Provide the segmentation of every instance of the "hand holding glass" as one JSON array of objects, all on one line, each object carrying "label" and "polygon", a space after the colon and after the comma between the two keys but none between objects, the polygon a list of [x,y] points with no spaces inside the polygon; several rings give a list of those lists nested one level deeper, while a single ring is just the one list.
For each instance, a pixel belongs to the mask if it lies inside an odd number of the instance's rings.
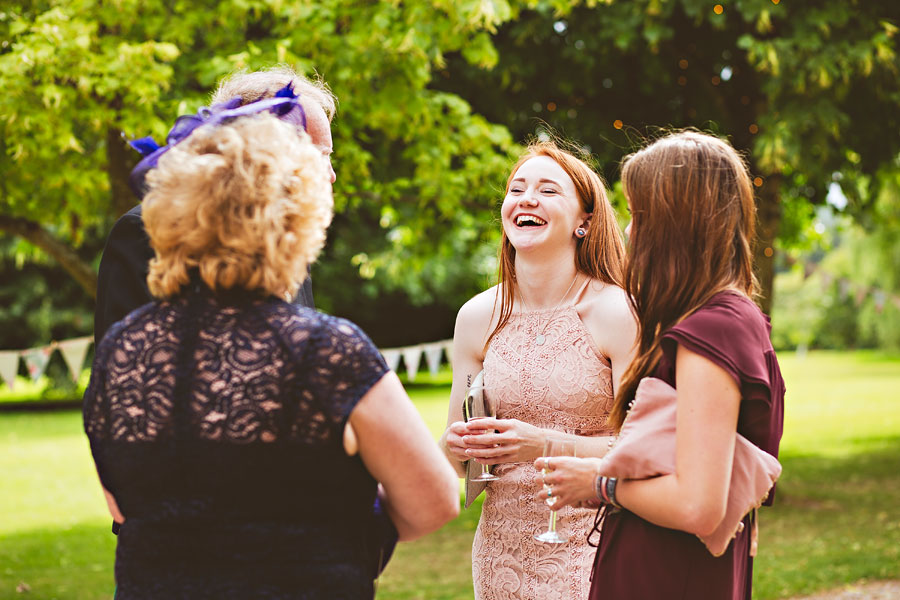
[{"label": "hand holding glass", "polygon": [[[569,456],[575,457],[575,441],[568,439],[551,437],[546,440],[543,453],[544,461],[543,475],[549,474],[548,463],[552,457]],[[558,544],[568,542],[568,537],[558,533],[556,528],[557,520],[557,513],[553,508],[557,499],[552,496],[552,487],[545,484],[544,487],[548,494],[546,502],[551,509],[547,531],[539,534],[535,534],[534,538],[542,542]]]},{"label": "hand holding glass", "polygon": [[[471,422],[490,417],[495,419],[497,412],[499,400],[490,393],[490,388],[483,385],[476,385],[469,388],[464,405],[464,416],[467,422]],[[500,478],[493,474],[489,465],[482,465],[482,473],[471,481],[493,481]],[[485,430],[482,433],[493,433],[493,431]]]}]

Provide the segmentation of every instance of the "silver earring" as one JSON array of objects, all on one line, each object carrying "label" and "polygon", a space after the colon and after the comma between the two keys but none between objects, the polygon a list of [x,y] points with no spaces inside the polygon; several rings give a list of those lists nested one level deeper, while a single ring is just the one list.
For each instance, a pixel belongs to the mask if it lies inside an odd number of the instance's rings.
[{"label": "silver earring", "polygon": [[575,231],[575,236],[580,239],[585,238],[587,234],[586,228],[582,227],[577,227]]}]

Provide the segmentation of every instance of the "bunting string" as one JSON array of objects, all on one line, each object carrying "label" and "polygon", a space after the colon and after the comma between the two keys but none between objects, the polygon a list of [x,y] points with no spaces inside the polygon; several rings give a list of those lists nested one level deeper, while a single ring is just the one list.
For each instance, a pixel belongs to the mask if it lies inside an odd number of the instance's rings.
[{"label": "bunting string", "polygon": [[[77,381],[84,367],[84,363],[93,340],[92,335],[59,341],[54,341],[47,345],[23,350],[0,350],[0,386],[4,383],[12,390],[20,365],[20,360],[24,362],[27,374],[34,382],[42,377],[54,352],[59,351],[73,381]],[[452,339],[380,350],[389,368],[397,373],[400,368],[401,360],[407,373],[407,381],[414,382],[424,355],[427,371],[433,376],[437,374],[444,358],[450,363],[452,354]],[[870,297],[877,312],[881,313],[889,303],[900,310],[900,296],[877,287],[857,283],[812,266],[803,268],[806,278],[816,271],[820,271],[822,286],[826,289],[836,282],[840,299],[852,298],[857,307]]]},{"label": "bunting string", "polygon": [[823,288],[828,289],[832,283],[837,282],[838,294],[841,300],[852,298],[855,306],[859,307],[866,299],[871,298],[876,311],[881,314],[888,302],[900,311],[900,295],[893,294],[878,287],[854,282],[845,277],[838,277],[826,271],[820,271]]},{"label": "bunting string", "polygon": [[[73,381],[77,381],[83,369],[89,348],[93,343],[93,337],[87,336],[59,341],[54,341],[45,346],[19,350],[0,350],[0,386],[4,383],[11,389],[15,386],[15,379],[20,367],[20,361],[24,362],[29,377],[35,382],[42,377],[54,352],[60,353]],[[391,370],[397,372],[400,367],[401,359],[407,372],[407,379],[411,382],[415,381],[423,356],[429,373],[433,376],[438,374],[444,355],[449,363],[452,349],[452,339],[434,342],[380,350]]]},{"label": "bunting string", "polygon": [[[84,367],[84,363],[93,340],[92,335],[59,341],[54,341],[47,345],[23,350],[0,350],[0,386],[4,383],[12,390],[22,360],[29,378],[36,381],[42,377],[54,352],[59,351],[73,381],[77,381]],[[437,374],[444,358],[450,363],[452,355],[452,339],[380,350],[389,368],[398,373],[402,361],[409,382],[414,382],[424,356],[427,371],[433,376]],[[813,267],[803,269],[806,277],[819,270],[823,288],[827,289],[836,281],[838,294],[841,299],[851,298],[857,307],[870,297],[876,310],[880,314],[889,303],[900,311],[900,296],[877,287],[854,282],[844,277],[838,277],[828,272]]]}]

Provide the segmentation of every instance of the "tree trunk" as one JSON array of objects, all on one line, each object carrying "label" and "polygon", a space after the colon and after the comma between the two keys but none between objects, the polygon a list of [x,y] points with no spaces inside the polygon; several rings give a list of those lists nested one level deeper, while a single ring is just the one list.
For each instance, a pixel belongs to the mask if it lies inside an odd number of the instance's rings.
[{"label": "tree trunk", "polygon": [[106,155],[107,160],[106,169],[110,185],[111,201],[111,209],[117,218],[135,206],[139,201],[129,187],[128,180],[130,173],[140,158],[139,154],[127,145],[122,136],[120,129],[108,128],[106,134]]},{"label": "tree trunk", "polygon": [[782,177],[779,173],[765,178],[761,187],[758,188],[757,215],[757,238],[754,250],[754,265],[756,274],[760,284],[761,296],[758,302],[764,313],[771,314],[774,297],[775,251],[775,241],[780,227],[782,212],[780,193]]},{"label": "tree trunk", "polygon": [[4,231],[21,237],[48,253],[78,282],[91,298],[96,298],[97,282],[97,275],[93,268],[76,253],[73,248],[55,237],[38,223],[19,217],[0,215],[0,231]]}]

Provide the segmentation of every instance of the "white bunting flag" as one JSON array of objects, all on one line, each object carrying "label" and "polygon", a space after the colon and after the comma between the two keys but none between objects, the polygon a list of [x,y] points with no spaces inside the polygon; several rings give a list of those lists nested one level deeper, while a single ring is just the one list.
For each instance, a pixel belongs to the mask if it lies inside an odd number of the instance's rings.
[{"label": "white bunting flag", "polygon": [[58,347],[66,363],[73,381],[77,382],[80,375],[89,346],[92,341],[92,337],[87,337],[77,338],[63,341],[58,343]]},{"label": "white bunting flag", "polygon": [[399,349],[386,349],[381,351],[384,358],[389,368],[396,373],[399,366],[400,356],[401,358],[401,353]]},{"label": "white bunting flag", "polygon": [[451,339],[443,342],[444,351],[448,361],[452,367],[452,356],[453,340]]},{"label": "white bunting flag", "polygon": [[43,375],[48,363],[52,348],[48,345],[47,347],[27,349],[21,352],[22,356],[25,361],[28,373],[32,380],[37,381]]},{"label": "white bunting flag", "polygon": [[418,370],[423,348],[420,345],[402,348],[403,360],[407,370],[407,375],[408,381],[412,382],[414,381]]},{"label": "white bunting flag", "polygon": [[19,353],[18,351],[2,351],[0,354],[0,376],[6,383],[12,390],[14,386],[15,377],[18,371]]},{"label": "white bunting flag", "polygon": [[424,351],[429,373],[433,376],[437,375],[440,367],[443,350],[443,343],[436,343],[424,344]]}]

